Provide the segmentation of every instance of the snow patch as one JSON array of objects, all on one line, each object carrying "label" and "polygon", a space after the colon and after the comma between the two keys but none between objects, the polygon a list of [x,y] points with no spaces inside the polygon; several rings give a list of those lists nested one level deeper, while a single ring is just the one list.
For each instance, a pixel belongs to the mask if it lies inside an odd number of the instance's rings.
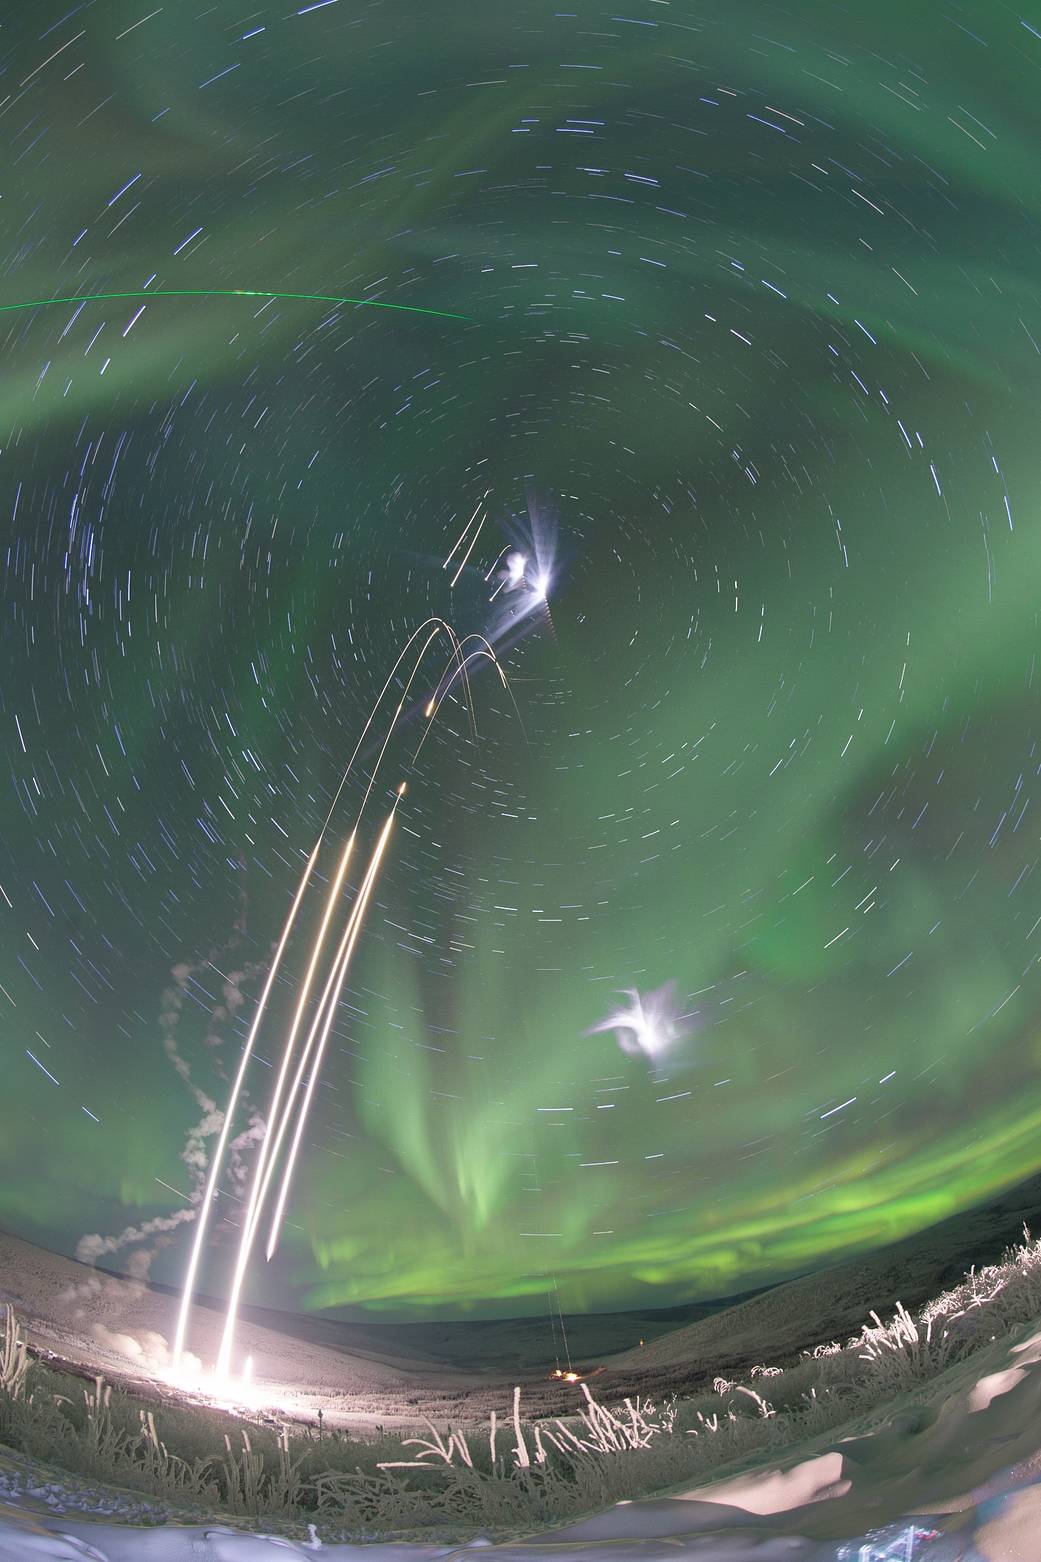
[{"label": "snow patch", "polygon": [[775,1469],[764,1472],[755,1472],[727,1481],[717,1482],[679,1495],[679,1500],[717,1503],[742,1509],[746,1513],[761,1515],[777,1514],[846,1494],[851,1488],[851,1481],[843,1476],[843,1456],[837,1451],[833,1451],[784,1471]]}]

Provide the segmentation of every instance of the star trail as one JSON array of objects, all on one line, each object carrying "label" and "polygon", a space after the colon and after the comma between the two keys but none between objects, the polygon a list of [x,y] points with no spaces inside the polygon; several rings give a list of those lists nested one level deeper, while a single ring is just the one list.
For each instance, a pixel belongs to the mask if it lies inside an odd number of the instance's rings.
[{"label": "star trail", "polygon": [[[415,761],[315,1078],[278,1252],[249,1273],[244,1298],[297,1308],[362,1307],[395,1317],[538,1312],[551,1282],[563,1311],[679,1303],[749,1289],[897,1239],[1041,1168],[1038,591],[1037,393],[1041,388],[1038,149],[1041,19],[975,3],[932,9],[637,0],[624,17],[599,3],[438,6],[51,4],[13,12],[0,35],[3,266],[0,281],[0,737],[6,762],[0,853],[0,1227],[180,1286],[218,1141],[228,1154],[211,1192],[197,1291],[227,1295],[286,1031],[318,1023],[298,954],[278,970],[234,1118],[223,1117],[286,917],[353,750],[400,648],[432,614],[495,649],[457,678],[397,695],[410,759],[434,699],[440,711]],[[332,862],[344,848],[383,739],[371,737],[329,825]]]}]

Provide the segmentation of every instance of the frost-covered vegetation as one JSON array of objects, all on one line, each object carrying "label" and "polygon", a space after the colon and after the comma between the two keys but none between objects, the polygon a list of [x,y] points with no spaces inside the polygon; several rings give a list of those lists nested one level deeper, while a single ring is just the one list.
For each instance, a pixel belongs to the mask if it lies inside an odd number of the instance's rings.
[{"label": "frost-covered vegetation", "polygon": [[365,1439],[267,1423],[182,1403],[150,1405],[97,1379],[91,1386],[31,1358],[10,1308],[0,1343],[0,1441],[17,1454],[77,1477],[157,1499],[178,1517],[235,1515],[299,1533],[317,1523],[327,1537],[508,1535],[563,1524],[622,1499],[706,1483],[729,1466],[774,1458],[851,1422],[868,1431],[892,1414],[893,1400],[902,1399],[901,1414],[927,1413],[947,1368],[1041,1315],[1041,1244],[1024,1232],[1024,1243],[912,1315],[900,1305],[888,1323],[874,1313],[855,1338],[822,1345],[785,1368],[753,1366],[747,1383],[718,1378],[704,1396],[654,1402],[633,1396],[604,1405],[582,1384],[582,1404],[570,1416],[525,1420],[520,1389],[514,1389],[512,1415],[482,1426],[430,1427],[424,1437]]}]

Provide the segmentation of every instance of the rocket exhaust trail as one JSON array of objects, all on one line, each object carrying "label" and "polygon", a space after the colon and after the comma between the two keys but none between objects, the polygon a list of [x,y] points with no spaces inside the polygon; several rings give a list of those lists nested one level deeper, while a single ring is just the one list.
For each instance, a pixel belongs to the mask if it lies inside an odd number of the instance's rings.
[{"label": "rocket exhaust trail", "polygon": [[[268,1117],[268,1126],[261,1144],[246,1212],[244,1233],[233,1277],[230,1307],[236,1306],[251,1246],[249,1240],[258,1207],[261,1186],[265,1186],[264,1173],[271,1152],[272,1128],[276,1121],[297,1035],[328,929],[340,892],[355,840],[353,831],[341,855],[338,871],[328,894],[325,912],[313,949],[292,1022],[285,1044]],[[218,1371],[223,1375],[227,1369],[223,1345],[218,1360]]]},{"label": "rocket exhaust trail", "polygon": [[[290,1189],[295,1165],[315,1086],[321,1067],[328,1038],[367,906],[390,834],[397,806],[397,798],[375,848],[367,878],[360,892],[352,927],[349,923],[340,955],[338,971],[334,971],[335,985],[326,1012],[322,1033],[317,1047],[303,1101],[299,1111],[297,1125],[283,1174],[283,1179],[271,1225],[266,1255],[269,1261],[277,1246],[285,1206]],[[288,1119],[291,1104],[287,1104],[284,1120]]]},{"label": "rocket exhaust trail", "polygon": [[178,1316],[173,1351],[173,1365],[177,1368],[183,1355],[188,1319],[204,1241],[233,1118],[258,1031],[278,969],[301,903],[315,865],[321,843],[321,836],[309,858],[281,934],[236,1074],[217,1145],[212,1156],[209,1174],[200,1208]]},{"label": "rocket exhaust trail", "polygon": [[[286,1041],[268,1119],[268,1125],[254,1173],[247,1212],[232,1281],[226,1324],[218,1358],[218,1374],[227,1376],[240,1296],[273,1166],[272,1156],[277,1154],[285,1130],[280,1117],[280,1106],[301,1021],[351,847],[377,778],[379,769],[409,694],[431,643],[443,631],[447,633],[454,652],[448,664],[458,661],[458,671],[466,681],[466,661],[459,638],[443,620],[427,620],[434,625],[418,655],[395,710],[372,771],[335,884],[327,900],[327,906],[289,1034]],[[337,800],[388,688],[408,649],[427,624],[413,634],[386,681],[354,751],[332,806]],[[304,1053],[305,1060],[324,1006],[324,999]],[[436,704],[428,718],[427,732],[436,714]],[[347,929],[359,926],[353,913]],[[331,809],[322,833],[323,837],[328,825]],[[297,1077],[302,1077],[302,1064]]]},{"label": "rocket exhaust trail", "polygon": [[450,658],[424,711],[427,723],[411,762],[415,765],[430,733],[440,708],[457,679],[463,680],[466,704],[471,713],[471,725],[475,742],[477,737],[476,725],[472,715],[473,707],[468,672],[468,663],[483,658],[488,658],[495,664],[505,685],[505,678],[491,649],[479,648],[462,656],[462,648],[469,639],[482,639],[483,637],[472,635],[458,643],[456,655]]},{"label": "rocket exhaust trail", "polygon": [[270,1149],[266,1164],[258,1167],[250,1217],[245,1224],[242,1242],[248,1260],[263,1206],[299,1088],[311,1058],[316,1036],[328,1011],[329,1002],[346,951],[349,958],[368,896],[369,869],[366,870],[355,904],[352,908],[304,1047],[299,1058],[290,1092],[279,1114],[272,1114],[268,1122],[267,1137]]},{"label": "rocket exhaust trail", "polygon": [[[457,658],[461,655],[458,638],[450,625],[433,615],[423,622],[412,634],[400,652],[366,721],[331,803],[285,921],[246,1042],[230,1095],[218,1141],[213,1154],[198,1217],[181,1299],[172,1354],[174,1369],[178,1367],[183,1357],[190,1313],[204,1243],[233,1119],[241,1094],[246,1072],[274,983],[301,904],[336,806],[387,691],[409,651],[425,630],[430,630],[406,687],[406,696],[433,641],[441,634],[446,634]],[[400,703],[380,754],[381,758],[401,709]],[[379,764],[378,759],[364,797],[367,802]]]},{"label": "rocket exhaust trail", "polygon": [[[226,1324],[218,1359],[218,1374],[227,1375],[239,1300],[263,1202],[270,1179],[269,1162],[273,1148],[277,1151],[276,1134],[280,1144],[279,1111],[297,1034],[352,845],[377,777],[382,760],[393,735],[400,715],[429,647],[444,626],[456,654],[461,658],[460,642],[452,629],[438,619],[418,654],[402,695],[393,714],[366,788],[351,837],[345,850],[336,882],[328,898],[326,912],[310,961],[307,974],[284,1050],[269,1114],[267,1129],[253,1176],[246,1218],[233,1277]],[[381,702],[404,655],[403,651],[385,683],[345,772],[344,781],[349,774]],[[409,640],[406,651],[418,636],[418,630]],[[342,780],[333,807],[344,785]]]},{"label": "rocket exhaust trail", "polygon": [[[241,1290],[275,1163],[275,1158],[292,1104],[292,1095],[277,1123],[273,1114],[264,1143],[265,1147],[271,1146],[268,1159],[263,1167],[258,1166],[227,1309],[217,1364],[218,1377],[229,1375]],[[339,981],[333,1000],[327,1007],[323,1044],[330,1029],[338,998],[385,848],[401,793],[399,792],[371,857],[338,953]],[[311,1071],[306,1101],[310,1101],[320,1059],[320,1052]],[[305,1050],[294,1087],[294,1094],[306,1062]],[[302,1114],[294,1144],[294,1151],[298,1147],[303,1125]],[[327,997],[337,972],[335,967],[323,999]],[[289,1051],[288,1045],[284,1062],[288,1065]],[[308,1047],[315,1033],[313,1028]]]},{"label": "rocket exhaust trail", "polygon": [[[469,687],[468,663],[484,656],[492,661],[516,709],[511,689],[491,645],[480,634],[460,638],[448,622],[432,615],[413,632],[397,657],[365,723],[336,790],[286,917],[237,1071],[207,1178],[182,1295],[173,1351],[173,1368],[181,1364],[202,1251],[235,1113],[242,1094],[245,1075],[276,978],[337,805],[390,688],[417,641],[424,636],[370,772],[363,797],[331,888],[285,1045],[260,1152],[254,1172],[218,1359],[218,1373],[228,1375],[242,1286],[272,1178],[307,1068],[311,1071],[300,1107],[269,1237],[267,1257],[274,1252],[308,1113],[335,1014],[405,785],[402,781],[374,848],[330,970],[305,1045],[299,1057],[288,1099],[283,1101],[298,1035],[353,847],[384,758],[431,644],[443,633],[452,651],[423,712],[427,722],[412,760],[415,764],[445,698],[457,680],[462,682],[473,723],[473,705]],[[480,510],[480,503],[444,566],[463,543]],[[479,648],[465,654],[465,645],[476,640]],[[476,532],[463,562],[472,550]]]}]

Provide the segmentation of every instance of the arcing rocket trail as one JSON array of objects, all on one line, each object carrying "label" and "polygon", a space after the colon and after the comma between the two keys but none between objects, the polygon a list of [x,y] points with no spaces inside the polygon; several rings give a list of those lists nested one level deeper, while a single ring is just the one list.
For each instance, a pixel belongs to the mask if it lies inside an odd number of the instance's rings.
[{"label": "arcing rocket trail", "polygon": [[[445,698],[458,679],[468,691],[468,663],[482,657],[492,661],[506,690],[510,688],[490,643],[478,634],[460,638],[445,620],[433,616],[424,621],[404,645],[370,713],[345,770],[297,888],[277,944],[231,1090],[202,1198],[183,1289],[173,1347],[173,1371],[182,1366],[189,1318],[210,1217],[232,1124],[268,1002],[338,802],[394,679],[418,641],[422,639],[371,772],[354,825],[341,855],[311,951],[290,1028],[284,1041],[264,1136],[254,1169],[217,1362],[218,1377],[229,1378],[242,1287],[291,1116],[296,1111],[296,1124],[281,1172],[281,1182],[265,1250],[269,1259],[275,1250],[300,1144],[334,1016],[405,788],[401,781],[377,838],[325,980],[318,1007],[293,1070],[296,1043],[360,827],[384,757],[431,646],[441,635],[448,638],[451,652],[423,712],[426,725],[412,760],[416,761]],[[292,1071],[292,1084],[286,1096],[286,1085]]]}]

